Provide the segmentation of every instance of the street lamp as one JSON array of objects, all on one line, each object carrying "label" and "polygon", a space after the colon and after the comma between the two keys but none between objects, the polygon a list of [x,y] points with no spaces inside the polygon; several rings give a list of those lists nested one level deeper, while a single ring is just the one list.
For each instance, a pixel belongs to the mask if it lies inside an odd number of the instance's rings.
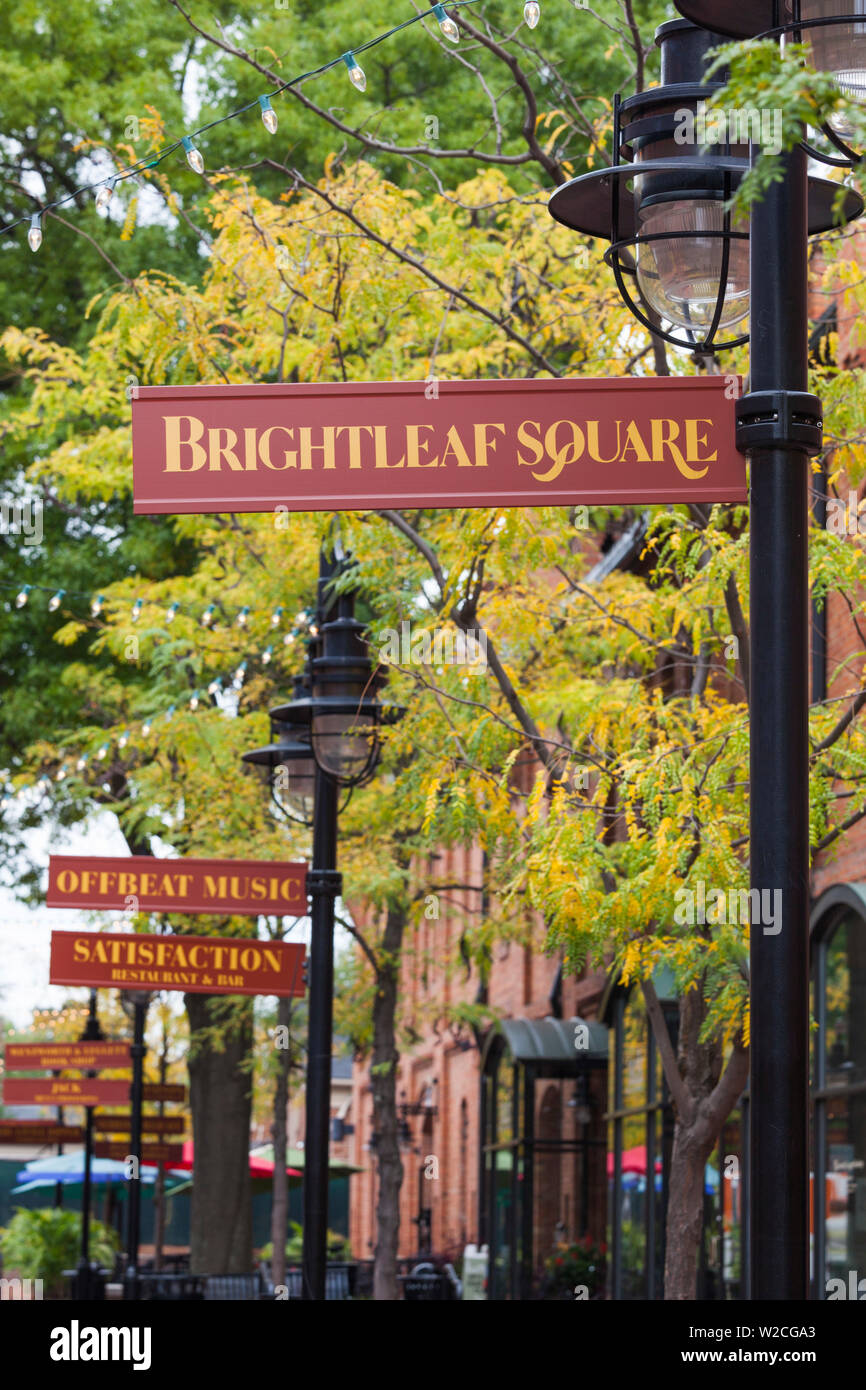
[{"label": "street lamp", "polygon": [[[661,51],[661,86],[625,99],[614,97],[613,166],[574,178],[554,191],[549,201],[550,215],[570,228],[611,243],[603,258],[611,266],[619,291],[636,318],[648,329],[672,344],[703,355],[746,343],[747,335],[740,326],[750,311],[749,220],[731,212],[728,203],[750,167],[750,145],[727,140],[715,146],[700,145],[699,103],[706,103],[725,83],[705,79],[708,54],[726,38],[681,19],[662,24],[655,36]],[[839,221],[835,208],[841,187],[828,179],[808,179],[808,234],[830,231]],[[863,204],[850,189],[844,193],[844,221],[858,216]],[[628,284],[635,283],[640,304]]]},{"label": "street lamp", "polygon": [[[682,0],[676,0],[676,7],[686,18],[729,39],[772,37],[807,43],[815,69],[832,74],[842,93],[850,100],[866,105],[866,0]],[[854,154],[838,138],[852,135],[851,123],[843,112],[831,117],[825,132],[833,143],[849,157]],[[813,151],[820,158],[827,158]]]},{"label": "street lamp", "polygon": [[[705,140],[688,145],[688,114],[717,89],[705,79],[706,54],[731,35],[743,37],[786,25],[781,0],[675,0],[684,19],[662,25],[656,36],[662,50],[662,86],[615,105],[615,166],[564,184],[550,196],[550,213],[565,225],[612,242],[606,256],[625,300],[642,323],[657,333],[647,303],[671,326],[659,335],[700,354],[718,350],[717,332],[750,309],[750,392],[736,403],[737,447],[750,457],[750,732],[750,880],[754,903],[768,890],[781,892],[782,918],[769,935],[756,921],[751,930],[751,1191],[749,1296],[753,1299],[800,1300],[807,1296],[809,1260],[808,1038],[809,1024],[808,459],[823,447],[822,404],[808,392],[807,256],[809,235],[861,216],[864,204],[858,194],[830,181],[807,178],[807,149],[802,145],[781,156],[783,179],[766,189],[746,220],[734,225],[726,205],[748,166],[747,151],[729,142],[718,152]],[[863,42],[856,16],[848,16],[855,24],[849,66],[858,69]],[[804,12],[830,14],[830,4],[801,2]],[[626,277],[636,280],[642,308],[625,287]],[[749,279],[743,275],[742,250],[749,244]]]},{"label": "street lamp", "polygon": [[272,800],[282,814],[307,826],[312,827],[315,790],[316,766],[310,736],[310,674],[307,666],[301,675],[293,677],[294,690],[290,716],[280,720],[271,715],[271,743],[242,755],[243,763],[266,768]]},{"label": "street lamp", "polygon": [[309,1300],[324,1301],[327,1257],[331,1057],[332,1053],[335,902],[343,887],[337,863],[338,800],[341,789],[351,790],[371,778],[379,758],[382,711],[375,696],[383,680],[372,668],[362,625],[354,618],[354,595],[348,592],[334,599],[331,585],[350,563],[337,545],[333,554],[321,551],[318,593],[317,631],[309,649],[309,689],[296,685],[294,700],[271,711],[271,719],[284,734],[276,743],[243,756],[248,762],[287,772],[296,797],[309,806],[309,784],[313,775],[312,820],[312,862],[307,875],[311,925],[305,1139],[304,1152],[303,1297]]}]

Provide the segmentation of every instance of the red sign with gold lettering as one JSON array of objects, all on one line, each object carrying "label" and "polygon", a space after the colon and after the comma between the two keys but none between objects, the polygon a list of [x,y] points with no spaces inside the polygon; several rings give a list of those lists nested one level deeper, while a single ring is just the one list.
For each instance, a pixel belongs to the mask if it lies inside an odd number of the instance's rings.
[{"label": "red sign with gold lettering", "polygon": [[3,1105],[48,1105],[52,1106],[79,1105],[88,1106],[121,1104],[130,1102],[130,1080],[108,1080],[84,1078],[74,1080],[54,1078],[45,1079],[19,1078],[6,1077],[3,1082]]},{"label": "red sign with gold lettering", "polygon": [[[180,1163],[183,1157],[183,1145],[157,1142],[141,1142],[138,1156],[143,1164]],[[110,1141],[96,1140],[93,1144],[93,1157],[123,1161],[132,1156],[130,1141]]]},{"label": "red sign with gold lettering", "polygon": [[131,933],[104,933],[73,931],[52,931],[49,982],[66,986],[111,987],[132,990],[177,990],[190,993],[217,993],[290,997],[304,995],[303,968],[305,949],[302,944],[241,938],[196,937],[183,935],[165,936]]},{"label": "red sign with gold lettering", "polygon": [[75,1069],[91,1071],[129,1068],[131,1064],[130,1044],[122,1042],[78,1042],[65,1043],[42,1042],[22,1044],[7,1044],[4,1049],[6,1071],[59,1070]]},{"label": "red sign with gold lettering", "polygon": [[306,912],[306,864],[249,860],[159,859],[147,856],[93,857],[50,855],[46,907],[58,907],[150,911],[252,915],[267,914],[302,914]]},{"label": "red sign with gold lettering", "polygon": [[181,513],[342,510],[394,507],[534,506],[554,504],[666,504],[698,501],[745,502],[747,495],[744,457],[735,449],[734,377],[527,379],[486,381],[398,382],[140,387],[132,400],[134,503],[135,513]]}]

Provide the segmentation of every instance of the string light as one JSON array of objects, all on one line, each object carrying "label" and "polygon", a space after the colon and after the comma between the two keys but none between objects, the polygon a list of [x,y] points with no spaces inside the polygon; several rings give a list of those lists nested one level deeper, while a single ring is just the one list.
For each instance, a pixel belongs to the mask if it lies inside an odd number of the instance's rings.
[{"label": "string light", "polygon": [[540,17],[540,5],[537,0],[526,0],[524,7],[524,18],[527,25],[530,29],[534,29],[538,25]]},{"label": "string light", "polygon": [[222,678],[216,678],[207,685],[207,693],[213,697],[215,697],[222,692],[222,687],[223,685]]},{"label": "string light", "polygon": [[246,660],[243,660],[238,667],[234,676],[234,688],[239,689],[243,686],[247,665]]},{"label": "string light", "polygon": [[118,739],[118,748],[121,750],[126,747],[129,740],[129,736],[128,731],[124,729]]},{"label": "string light", "polygon": [[174,601],[170,605],[166,612],[165,619],[166,623],[171,623],[179,610],[180,606],[178,602]]},{"label": "string light", "polygon": [[250,611],[249,606],[244,606],[240,611],[237,616],[236,622],[239,627],[243,628],[246,626],[248,617]]},{"label": "string light", "polygon": [[186,155],[189,166],[197,174],[202,175],[205,169],[203,156],[197,148],[192,138],[188,136],[183,136],[181,142]]},{"label": "string light", "polygon": [[215,611],[215,604],[210,603],[201,616],[201,625],[207,628],[212,624]]},{"label": "string light", "polygon": [[189,708],[194,711],[198,709],[200,701],[198,693],[196,690],[191,696],[189,700]]},{"label": "string light", "polygon": [[150,734],[152,726],[151,720],[148,718],[146,718],[142,725],[142,729],[141,731],[143,736],[146,737]]},{"label": "string light", "polygon": [[436,4],[432,7],[433,13],[437,20],[441,31],[445,37],[455,44],[459,41],[459,31],[453,19],[447,15],[442,4]]},{"label": "string light", "polygon": [[104,598],[102,595],[98,595],[91,601],[91,616],[97,618],[100,614],[104,605]]},{"label": "string light", "polygon": [[275,627],[279,626],[284,610],[282,606],[278,606],[271,615],[271,625]]},{"label": "string light", "polygon": [[117,182],[116,176],[112,176],[98,188],[95,197],[95,207],[99,212],[107,208],[114,194]]},{"label": "string light", "polygon": [[136,622],[142,613],[143,605],[143,601],[141,598],[137,598],[133,603],[130,615],[131,621]]},{"label": "string light", "polygon": [[97,758],[103,762],[107,756],[109,749],[109,742],[104,742],[100,747],[97,753]]},{"label": "string light", "polygon": [[31,589],[31,585],[24,585],[16,596],[15,603],[16,608],[21,609],[26,605]]},{"label": "string light", "polygon": [[48,610],[52,612],[57,610],[59,607],[65,594],[65,590],[60,589],[50,598],[48,605]]},{"label": "string light", "polygon": [[88,762],[88,758],[87,755],[81,755],[77,761],[76,766],[76,770],[81,771],[85,770]]},{"label": "string light", "polygon": [[[251,110],[258,108],[268,131],[274,133],[277,124],[275,111],[271,122],[266,116],[272,98],[310,79],[320,76],[345,63],[351,79],[359,90],[365,90],[366,80],[354,54],[367,51],[433,14],[442,22],[436,11],[440,6],[434,5],[427,10],[421,10],[349,51],[280,83],[270,94],[255,98],[241,107],[216,118],[192,133],[175,140],[154,154],[149,154],[122,168],[109,178],[83,184],[43,207],[40,213],[25,214],[8,223],[0,231],[7,233],[29,220],[28,241],[35,252],[41,243],[41,217],[47,211],[78,201],[83,193],[92,192],[99,200],[98,207],[105,208],[117,184],[126,180],[136,180],[141,173],[156,168],[177,151],[183,149],[191,168],[198,174],[204,173],[204,161],[195,143],[195,138],[206,131],[242,116]],[[480,0],[449,0],[452,10],[480,3]],[[538,21],[539,6],[534,0],[528,0],[525,11],[535,11],[534,23],[527,19],[532,28]],[[450,33],[443,27],[443,33],[450,38]]]},{"label": "string light", "polygon": [[270,98],[266,95],[261,95],[258,99],[261,109],[261,114],[263,123],[269,134],[274,135],[278,127],[278,121],[276,113],[271,104]]},{"label": "string light", "polygon": [[267,665],[271,662],[273,654],[273,648],[270,644],[262,653],[261,658],[263,664]]},{"label": "string light", "polygon": [[347,68],[349,77],[356,89],[362,92],[366,90],[366,76],[363,70],[358,63],[353,52],[349,51],[343,55],[343,60]]}]

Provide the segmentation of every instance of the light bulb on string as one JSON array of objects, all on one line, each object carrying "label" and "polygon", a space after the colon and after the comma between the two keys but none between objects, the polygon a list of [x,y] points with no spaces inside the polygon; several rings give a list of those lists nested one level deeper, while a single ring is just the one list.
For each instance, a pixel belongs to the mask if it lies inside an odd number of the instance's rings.
[{"label": "light bulb on string", "polygon": [[130,616],[133,622],[137,621],[141,614],[143,607],[143,600],[139,598],[133,602]]},{"label": "light bulb on string", "polygon": [[282,616],[284,610],[282,606],[278,606],[271,615],[271,625],[275,627],[279,626]]},{"label": "light bulb on string", "polygon": [[212,624],[215,611],[215,606],[212,602],[203,612],[200,620],[203,627],[208,627]]},{"label": "light bulb on string", "polygon": [[207,693],[213,697],[215,697],[222,692],[222,678],[216,678],[207,685]]},{"label": "light bulb on string", "polygon": [[43,237],[41,221],[41,213],[35,212],[31,216],[28,234],[28,243],[32,252],[37,252],[42,244]]},{"label": "light bulb on string", "polygon": [[247,623],[248,617],[250,611],[249,606],[244,606],[239,612],[236,619],[236,622],[239,627],[245,627]]},{"label": "light bulb on string", "polygon": [[234,675],[234,685],[235,689],[239,689],[243,686],[247,665],[246,659],[240,663]]},{"label": "light bulb on string", "polygon": [[64,781],[67,775],[67,771],[65,767],[61,767],[58,772],[56,779],[58,783]]},{"label": "light bulb on string", "polygon": [[294,630],[286,633],[283,639],[283,643],[288,646],[293,644],[295,640],[295,635]]},{"label": "light bulb on string", "polygon": [[145,721],[143,722],[141,731],[143,736],[147,737],[151,730],[152,725],[150,719],[145,719]]},{"label": "light bulb on string", "polygon": [[176,615],[180,606],[177,601],[171,603],[166,612],[165,619],[166,623],[171,623]]},{"label": "light bulb on string", "polygon": [[273,648],[270,644],[263,652],[261,658],[263,664],[266,665],[271,662],[273,655]]},{"label": "light bulb on string", "polygon": [[459,42],[459,31],[457,26],[453,19],[446,12],[442,4],[434,4],[432,8],[433,13],[439,24],[440,29],[443,35],[453,43]]},{"label": "light bulb on string", "polygon": [[97,758],[100,760],[105,760],[109,750],[109,742],[104,742],[97,751]]},{"label": "light bulb on string", "polygon": [[175,712],[175,706],[171,705],[167,711],[164,717],[166,721],[169,721],[173,716]]},{"label": "light bulb on string", "polygon": [[358,63],[353,52],[349,51],[341,56],[347,68],[349,77],[356,89],[362,92],[366,89],[366,76],[363,70]]},{"label": "light bulb on string", "polygon": [[52,612],[56,611],[59,607],[65,594],[65,590],[60,589],[50,598],[48,605],[48,610]]},{"label": "light bulb on string", "polygon": [[191,696],[189,700],[189,706],[190,710],[194,711],[198,709],[200,701],[198,692],[196,690]]},{"label": "light bulb on string", "polygon": [[123,730],[119,736],[118,741],[118,749],[122,750],[127,744],[129,740],[129,735],[127,730]]},{"label": "light bulb on string", "polygon": [[27,604],[29,595],[31,591],[31,585],[24,585],[16,596],[15,605],[18,609],[22,608]]},{"label": "light bulb on string", "polygon": [[76,763],[76,771],[84,771],[87,765],[88,761],[87,755],[81,755]]},{"label": "light bulb on string", "polygon": [[204,173],[204,162],[203,157],[195,145],[191,137],[185,136],[182,139],[182,145],[186,155],[188,163],[192,170],[200,175]]},{"label": "light bulb on string", "polygon": [[527,25],[530,29],[534,29],[538,25],[540,17],[540,5],[537,0],[526,0],[524,7],[524,18]]},{"label": "light bulb on string", "polygon": [[95,207],[99,212],[107,208],[113,196],[117,181],[116,177],[112,176],[98,188],[95,197]]},{"label": "light bulb on string", "polygon": [[272,135],[276,133],[278,125],[278,121],[276,113],[271,104],[270,98],[266,95],[263,95],[258,98],[261,109],[261,114],[263,123],[268,133]]},{"label": "light bulb on string", "polygon": [[98,595],[91,601],[91,616],[97,618],[100,614],[104,605],[104,598],[102,595]]}]

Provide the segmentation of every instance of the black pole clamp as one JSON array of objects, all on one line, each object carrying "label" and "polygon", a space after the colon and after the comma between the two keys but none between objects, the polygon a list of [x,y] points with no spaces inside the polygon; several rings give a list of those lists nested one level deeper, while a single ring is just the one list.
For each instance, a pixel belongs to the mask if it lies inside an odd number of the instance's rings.
[{"label": "black pole clamp", "polygon": [[342,893],[342,874],[336,870],[308,869],[306,877],[306,884],[308,896],[312,898],[325,897],[337,898]]},{"label": "black pole clamp", "polygon": [[765,449],[785,449],[814,455],[821,451],[823,443],[823,411],[821,399],[809,393],[782,391],[759,391],[746,394],[736,402],[736,446],[739,452],[746,454]]}]

